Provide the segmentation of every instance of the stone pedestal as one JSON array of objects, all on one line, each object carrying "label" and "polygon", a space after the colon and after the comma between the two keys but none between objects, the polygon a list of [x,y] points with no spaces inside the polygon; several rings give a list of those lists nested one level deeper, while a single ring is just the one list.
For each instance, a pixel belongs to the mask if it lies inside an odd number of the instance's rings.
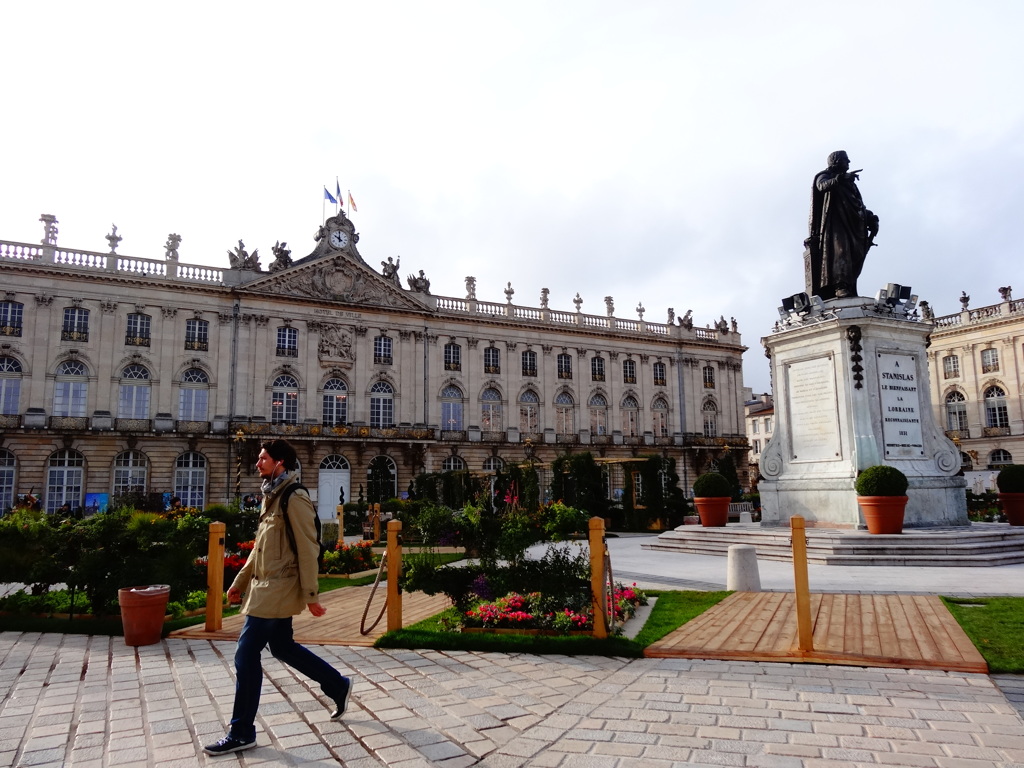
[{"label": "stone pedestal", "polygon": [[959,474],[960,452],[935,424],[931,405],[926,345],[932,326],[864,297],[830,300],[762,340],[772,360],[776,431],[760,459],[762,526],[788,526],[792,515],[802,515],[811,527],[865,528],[853,485],[858,472],[878,463],[898,467],[910,480],[904,528],[968,524],[964,480]]}]

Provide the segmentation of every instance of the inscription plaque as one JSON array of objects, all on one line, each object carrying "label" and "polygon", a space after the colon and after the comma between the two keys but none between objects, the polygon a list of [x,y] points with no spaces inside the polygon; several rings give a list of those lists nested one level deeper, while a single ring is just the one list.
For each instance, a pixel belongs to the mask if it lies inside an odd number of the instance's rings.
[{"label": "inscription plaque", "polygon": [[914,355],[886,353],[878,353],[878,368],[883,441],[886,458],[915,458],[924,455],[920,411],[920,394],[918,386],[916,362]]},{"label": "inscription plaque", "polygon": [[812,461],[835,461],[840,459],[841,453],[838,418],[838,407],[833,356],[820,358],[792,363],[787,368],[792,460],[797,462]]}]

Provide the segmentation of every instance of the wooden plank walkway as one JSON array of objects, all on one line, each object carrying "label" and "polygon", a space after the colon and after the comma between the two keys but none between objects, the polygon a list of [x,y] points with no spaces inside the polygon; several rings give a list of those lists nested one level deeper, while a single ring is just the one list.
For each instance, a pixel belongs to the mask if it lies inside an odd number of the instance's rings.
[{"label": "wooden plank walkway", "polygon": [[803,652],[798,649],[795,593],[771,592],[738,592],[645,649],[645,657],[743,660],[897,667],[988,673],[987,663],[938,597],[927,595],[869,594],[810,594],[814,651]]},{"label": "wooden plank walkway", "polygon": [[[360,635],[360,623],[372,585],[342,588],[322,593],[320,602],[328,609],[325,616],[317,618],[306,612],[294,617],[293,626],[295,640],[302,643],[369,647],[386,632],[387,616],[383,617],[375,630],[366,636]],[[403,626],[408,626],[444,610],[452,604],[445,595],[429,596],[420,592],[402,594]],[[244,621],[242,614],[223,619],[223,628],[216,632],[207,632],[203,624],[172,632],[170,638],[196,638],[230,640],[237,639]],[[367,619],[367,625],[371,624],[384,606],[387,584],[381,583],[377,588]]]}]

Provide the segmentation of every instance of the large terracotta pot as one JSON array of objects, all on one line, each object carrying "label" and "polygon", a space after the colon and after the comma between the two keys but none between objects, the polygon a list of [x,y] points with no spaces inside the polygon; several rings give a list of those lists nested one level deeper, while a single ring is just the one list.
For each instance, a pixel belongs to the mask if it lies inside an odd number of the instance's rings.
[{"label": "large terracotta pot", "polygon": [[1015,526],[1024,526],[1024,493],[999,493],[998,495],[1001,508],[1010,525]]},{"label": "large terracotta pot", "polygon": [[905,507],[908,501],[908,496],[859,496],[857,499],[869,533],[874,534],[902,534]]},{"label": "large terracotta pot", "polygon": [[725,527],[728,522],[728,509],[732,497],[695,497],[694,501],[703,527]]}]

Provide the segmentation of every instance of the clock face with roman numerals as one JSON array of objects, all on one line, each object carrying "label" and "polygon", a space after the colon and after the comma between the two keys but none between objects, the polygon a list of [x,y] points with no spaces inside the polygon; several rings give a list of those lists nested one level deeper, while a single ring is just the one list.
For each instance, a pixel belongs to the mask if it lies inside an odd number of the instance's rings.
[{"label": "clock face with roman numerals", "polygon": [[347,233],[341,230],[335,230],[331,232],[329,240],[331,245],[337,248],[344,248],[349,242],[349,237]]}]

